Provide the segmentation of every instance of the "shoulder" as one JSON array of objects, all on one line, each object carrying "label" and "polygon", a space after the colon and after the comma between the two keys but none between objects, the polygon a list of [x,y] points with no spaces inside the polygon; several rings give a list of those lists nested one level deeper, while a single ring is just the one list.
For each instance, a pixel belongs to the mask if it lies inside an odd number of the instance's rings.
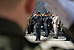
[{"label": "shoulder", "polygon": [[59,18],[59,16],[56,16],[56,18]]}]

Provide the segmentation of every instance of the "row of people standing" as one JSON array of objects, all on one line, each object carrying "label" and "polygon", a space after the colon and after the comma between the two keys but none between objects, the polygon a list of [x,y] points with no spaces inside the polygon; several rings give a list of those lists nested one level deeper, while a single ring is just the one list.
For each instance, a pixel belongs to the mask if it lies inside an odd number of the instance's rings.
[{"label": "row of people standing", "polygon": [[[53,17],[57,15],[51,15],[53,16],[50,15],[49,17],[50,12],[48,12],[43,15],[42,16],[40,12],[35,13],[37,14],[32,15],[32,17],[30,19],[30,26],[33,28],[31,30],[33,31],[34,30],[33,27],[35,26],[36,39],[35,41],[40,40],[41,34],[41,26],[43,26],[43,28],[42,28],[45,32],[45,33],[44,37],[48,37],[48,36],[50,32],[50,29],[51,31],[53,27],[54,28],[54,32],[55,34],[54,38],[58,38],[57,33],[58,33],[57,29],[58,30],[57,28],[59,24],[57,24],[58,18],[59,17]],[[53,21],[53,26],[52,24]],[[56,24],[56,25],[55,26],[55,24]]]}]

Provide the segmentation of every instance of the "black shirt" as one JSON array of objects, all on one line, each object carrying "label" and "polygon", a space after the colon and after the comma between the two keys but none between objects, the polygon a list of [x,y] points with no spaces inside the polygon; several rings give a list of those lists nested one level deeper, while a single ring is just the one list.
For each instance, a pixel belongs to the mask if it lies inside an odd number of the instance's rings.
[{"label": "black shirt", "polygon": [[[7,50],[5,49],[10,50],[26,50],[27,48],[30,49],[30,50],[35,48],[38,44],[39,43],[32,43],[27,40],[24,36],[24,34],[21,28],[15,23],[11,21],[4,19],[0,18],[0,50]],[[2,44],[2,45],[1,46],[1,44]]]}]

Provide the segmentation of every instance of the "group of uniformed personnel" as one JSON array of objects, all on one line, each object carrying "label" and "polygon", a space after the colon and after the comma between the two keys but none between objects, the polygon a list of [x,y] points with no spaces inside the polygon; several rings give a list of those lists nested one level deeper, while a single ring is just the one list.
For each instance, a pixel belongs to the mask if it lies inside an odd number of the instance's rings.
[{"label": "group of uniformed personnel", "polygon": [[[39,13],[41,12],[36,12],[34,15],[33,14],[29,20],[29,24],[28,33],[26,34],[31,34],[29,33],[34,32],[34,28],[32,27],[35,27],[36,39],[35,41],[39,41],[38,40],[40,41],[41,31],[41,29],[46,32],[45,33],[44,37],[48,37],[49,34],[53,27],[55,35],[56,36],[52,37],[57,39],[58,37],[58,33],[59,23],[58,16],[54,14],[51,15],[50,11],[49,11],[43,14]],[[41,28],[41,26],[42,26],[42,27]]]}]

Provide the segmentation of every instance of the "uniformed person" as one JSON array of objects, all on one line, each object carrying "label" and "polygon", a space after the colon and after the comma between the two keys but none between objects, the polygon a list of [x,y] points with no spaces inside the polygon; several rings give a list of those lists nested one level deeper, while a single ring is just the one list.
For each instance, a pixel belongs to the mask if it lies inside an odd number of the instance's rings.
[{"label": "uniformed person", "polygon": [[43,19],[44,21],[44,25],[45,33],[44,37],[48,37],[49,33],[48,35],[48,27],[50,26],[49,23],[50,25],[50,20],[48,14],[49,13],[45,13],[45,15]]},{"label": "uniformed person", "polygon": [[34,19],[32,14],[30,18],[29,17],[28,29],[28,33],[26,34],[31,34],[31,32],[34,32],[34,20],[33,22]]},{"label": "uniformed person", "polygon": [[32,15],[30,19],[30,24],[31,32],[34,32],[34,27],[33,29],[34,25],[33,22],[31,18],[34,16]]},{"label": "uniformed person", "polygon": [[29,21],[27,25],[27,29],[28,33],[26,34],[30,34],[31,33],[31,29],[30,20],[31,17],[28,18]]},{"label": "uniformed person", "polygon": [[49,17],[50,23],[49,21],[48,32],[49,34],[52,29],[53,28],[52,24],[52,20],[51,15],[53,15],[49,12],[51,11],[47,11],[48,14],[47,14]]},{"label": "uniformed person", "polygon": [[40,41],[41,31],[41,19],[40,12],[37,12],[36,16],[35,17],[35,21],[34,19],[35,23],[35,27],[36,39],[35,41],[39,41],[38,40]]}]

